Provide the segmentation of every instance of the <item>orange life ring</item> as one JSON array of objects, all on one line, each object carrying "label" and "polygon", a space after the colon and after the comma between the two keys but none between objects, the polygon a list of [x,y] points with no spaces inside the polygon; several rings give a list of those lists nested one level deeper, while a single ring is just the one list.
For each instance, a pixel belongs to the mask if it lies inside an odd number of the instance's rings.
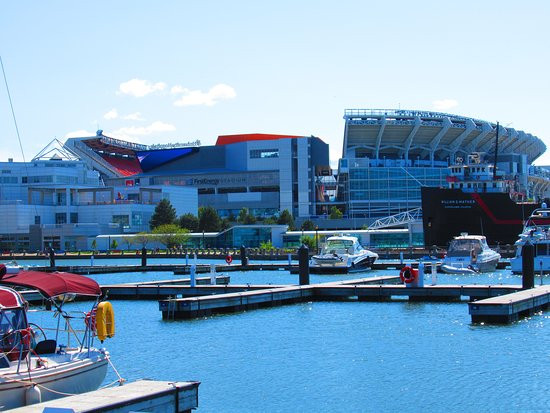
[{"label": "orange life ring", "polygon": [[232,257],[231,255],[227,255],[225,258],[225,260],[227,264],[231,264],[232,262]]},{"label": "orange life ring", "polygon": [[409,266],[404,266],[401,270],[399,275],[402,282],[408,284],[414,282],[418,279],[418,270],[413,268]]}]

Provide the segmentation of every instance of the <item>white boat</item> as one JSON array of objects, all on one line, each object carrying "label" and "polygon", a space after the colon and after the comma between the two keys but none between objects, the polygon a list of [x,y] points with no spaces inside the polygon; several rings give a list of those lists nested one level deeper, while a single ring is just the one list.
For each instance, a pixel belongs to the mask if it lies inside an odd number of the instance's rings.
[{"label": "white boat", "polygon": [[378,254],[363,248],[359,242],[357,237],[353,236],[338,235],[327,238],[326,242],[320,254],[312,256],[309,266],[311,272],[348,273],[370,269],[372,265],[378,257]]},{"label": "white boat", "polygon": [[[112,308],[108,302],[99,303],[96,299],[90,312],[85,315],[80,313],[80,318],[85,327],[82,337],[78,337],[76,332],[78,327],[72,325],[78,317],[63,310],[63,305],[69,297],[76,295],[89,295],[99,297],[102,292],[95,281],[82,276],[66,273],[41,273],[33,271],[21,271],[16,274],[5,274],[5,267],[0,265],[0,356],[0,410],[11,409],[97,389],[105,378],[110,356],[106,349],[93,347],[94,336],[104,339],[106,329],[109,337],[114,335],[114,321]],[[52,337],[47,337],[44,328],[28,321],[28,304],[18,292],[11,287],[20,287],[36,289],[49,301],[59,321]],[[73,346],[69,345],[69,332],[72,333]]]},{"label": "white boat", "polygon": [[460,236],[454,237],[450,244],[449,248],[441,266],[441,270],[446,273],[459,274],[472,274],[480,272],[490,272],[495,270],[501,255],[495,251],[489,248],[485,236],[475,235],[469,235],[463,232]]},{"label": "white boat", "polygon": [[522,273],[522,251],[525,244],[528,240],[534,247],[534,269],[536,274],[545,273],[550,273],[550,208],[540,208],[533,211],[530,217],[525,221],[524,228],[518,239],[515,243],[516,249],[516,255],[510,260],[512,272],[516,274]]},{"label": "white boat", "polygon": [[16,261],[13,260],[4,264],[6,268],[6,273],[9,274],[15,274],[19,272],[19,271],[23,269],[23,267],[19,265]]}]

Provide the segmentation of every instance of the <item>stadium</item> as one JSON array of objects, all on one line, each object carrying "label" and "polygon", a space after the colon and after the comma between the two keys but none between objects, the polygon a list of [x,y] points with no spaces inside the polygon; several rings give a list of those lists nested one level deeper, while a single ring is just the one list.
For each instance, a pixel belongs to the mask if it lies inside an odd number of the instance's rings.
[{"label": "stadium", "polygon": [[[214,146],[200,146],[200,142],[146,146],[111,138],[98,131],[96,136],[67,139],[66,145],[99,172],[106,183],[112,185],[174,185],[197,187],[200,206],[213,205],[221,216],[237,215],[240,208],[247,207],[257,216],[272,216],[287,208],[299,220],[322,218],[334,205],[342,211],[344,222],[330,222],[340,227],[360,228],[382,218],[419,209],[421,204],[420,188],[424,186],[447,187],[448,165],[477,152],[493,163],[497,142],[497,124],[486,121],[457,115],[428,111],[392,109],[347,109],[344,113],[343,149],[337,172],[329,168],[328,145],[318,138],[292,135],[248,134],[219,136]],[[550,176],[546,170],[532,166],[532,162],[545,152],[546,146],[539,138],[529,133],[500,125],[498,132],[498,169],[517,180],[528,198],[540,199],[548,196]],[[328,225],[327,220],[319,220],[320,228]]]},{"label": "stadium", "polygon": [[170,144],[150,146],[136,144],[105,136],[100,129],[95,136],[69,139],[64,144],[88,163],[90,167],[100,172],[105,183],[114,186],[181,186],[197,188],[199,206],[213,206],[222,217],[238,216],[240,209],[246,206],[256,217],[272,217],[284,210],[290,211],[294,216],[307,218],[315,214],[316,189],[312,183],[317,180],[317,175],[325,174],[329,167],[328,145],[317,137],[307,136],[263,134],[220,135],[215,145],[201,147],[199,141],[186,144]]},{"label": "stadium", "polygon": [[[369,221],[378,218],[409,211],[420,207],[420,186],[447,186],[448,166],[458,158],[465,158],[472,153],[481,153],[492,162],[497,144],[497,125],[486,121],[444,113],[412,110],[380,109],[347,109],[344,114],[345,124],[342,157],[339,162],[338,179],[338,201],[349,217]],[[498,168],[508,174],[515,175],[530,198],[537,199],[545,197],[549,187],[548,174],[543,170],[531,166],[532,162],[545,152],[547,146],[538,138],[528,133],[499,125],[498,136]]]}]

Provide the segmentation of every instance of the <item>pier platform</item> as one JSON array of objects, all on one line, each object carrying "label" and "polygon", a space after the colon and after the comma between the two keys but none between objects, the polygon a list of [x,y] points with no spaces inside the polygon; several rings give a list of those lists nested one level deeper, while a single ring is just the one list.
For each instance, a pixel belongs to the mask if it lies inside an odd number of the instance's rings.
[{"label": "pier platform", "polygon": [[[215,313],[239,311],[295,303],[311,300],[335,300],[356,299],[362,301],[381,301],[390,300],[396,297],[407,297],[412,301],[460,301],[463,297],[478,298],[487,298],[517,291],[522,287],[509,285],[493,286],[471,285],[443,285],[429,286],[422,288],[409,288],[403,285],[387,285],[399,283],[400,279],[396,276],[382,276],[301,286],[297,285],[283,286],[246,286],[246,290],[218,294],[160,300],[159,307],[164,319],[186,319],[207,316]],[[210,287],[195,287],[204,291],[208,289],[214,293],[213,288],[217,288],[217,292],[222,292],[224,287],[208,286]],[[234,286],[239,289],[243,286]]]},{"label": "pier platform", "polygon": [[[138,265],[58,265],[54,267],[46,266],[35,266],[31,267],[32,270],[45,272],[60,271],[86,275],[113,273],[156,272],[172,272],[176,275],[183,275],[190,274],[191,264],[153,264],[144,266]],[[299,273],[299,268],[297,264],[293,264],[289,265],[288,262],[274,261],[276,262],[252,263],[243,266],[239,263],[225,264],[215,264],[215,272],[254,271],[289,271],[293,274]],[[394,269],[398,271],[403,267],[407,265],[417,268],[420,263],[408,261],[402,263],[399,261],[386,261],[384,260],[373,263],[372,270],[383,270]],[[210,264],[196,264],[196,273],[208,273],[212,270]],[[503,269],[510,265],[508,261],[500,261],[497,266],[498,269]],[[425,263],[425,271],[430,273],[432,264],[429,261]],[[437,262],[436,264],[439,272],[441,263]]]},{"label": "pier platform", "polygon": [[14,413],[46,413],[50,412],[77,413],[104,413],[115,412],[119,413],[128,412],[161,412],[188,413],[198,407],[198,388],[201,382],[174,382],[143,380],[125,384],[125,385],[103,389],[19,408],[8,411]]},{"label": "pier platform", "polygon": [[473,323],[510,323],[517,320],[521,317],[532,315],[534,313],[548,308],[550,301],[550,286],[540,286],[533,288],[519,291],[503,296],[494,297],[468,303],[471,318]]}]

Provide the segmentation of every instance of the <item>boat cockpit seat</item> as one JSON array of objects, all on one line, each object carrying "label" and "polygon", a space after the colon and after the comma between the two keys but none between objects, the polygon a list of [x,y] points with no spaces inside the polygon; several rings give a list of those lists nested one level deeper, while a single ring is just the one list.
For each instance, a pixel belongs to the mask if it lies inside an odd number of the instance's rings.
[{"label": "boat cockpit seat", "polygon": [[35,348],[34,351],[36,354],[51,354],[56,352],[56,349],[57,345],[56,340],[51,339],[47,339],[37,343]]}]

